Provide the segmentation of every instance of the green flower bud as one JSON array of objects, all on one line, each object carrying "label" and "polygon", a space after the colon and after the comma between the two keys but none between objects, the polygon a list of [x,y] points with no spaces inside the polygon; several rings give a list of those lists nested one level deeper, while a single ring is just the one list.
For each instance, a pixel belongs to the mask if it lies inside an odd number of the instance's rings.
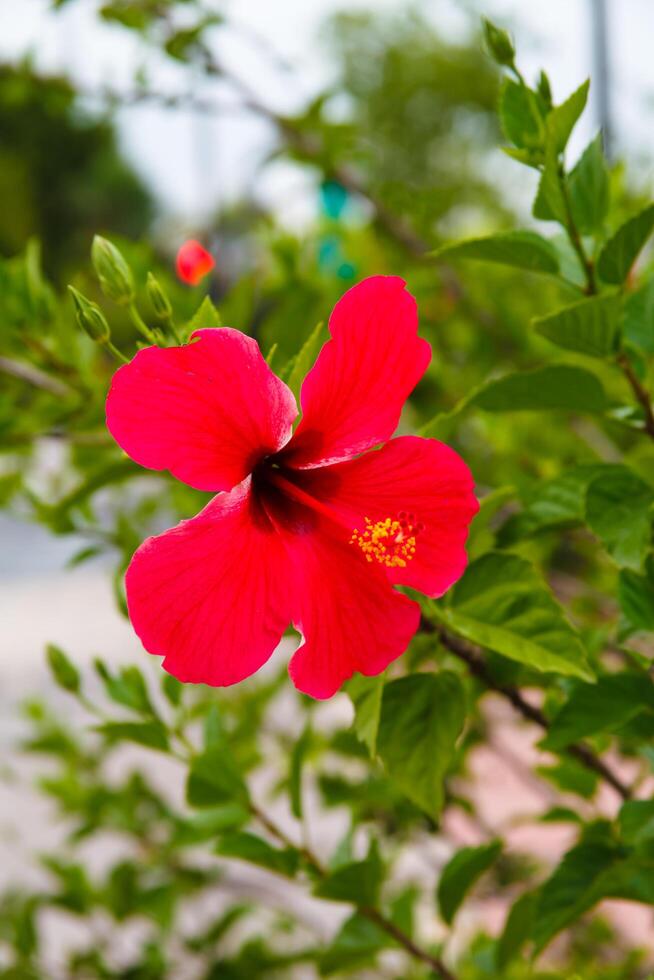
[{"label": "green flower bud", "polygon": [[131,271],[118,249],[106,239],[95,235],[92,246],[92,261],[102,289],[105,295],[119,304],[127,305],[133,302],[135,295],[134,283]]},{"label": "green flower bud", "polygon": [[551,109],[553,101],[551,87],[547,74],[541,70],[538,81],[537,88],[538,93],[547,107]]},{"label": "green flower bud", "polygon": [[165,321],[170,320],[172,315],[172,308],[169,300],[158,281],[150,271],[147,276],[146,289],[149,300],[158,319]]},{"label": "green flower bud", "polygon": [[484,17],[483,22],[484,34],[487,46],[492,57],[498,64],[509,67],[514,64],[515,54],[515,49],[511,38],[508,32],[495,26],[492,22]]},{"label": "green flower bud", "polygon": [[75,305],[77,323],[87,334],[92,340],[100,344],[108,343],[110,337],[110,329],[107,321],[99,307],[85,297],[77,290],[69,284],[68,288]]}]

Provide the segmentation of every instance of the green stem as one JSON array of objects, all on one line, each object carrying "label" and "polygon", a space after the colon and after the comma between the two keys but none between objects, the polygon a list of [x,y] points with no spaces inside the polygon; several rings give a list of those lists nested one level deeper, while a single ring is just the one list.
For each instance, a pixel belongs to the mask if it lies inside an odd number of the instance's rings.
[{"label": "green stem", "polygon": [[571,201],[565,173],[562,166],[558,167],[558,177],[566,212],[566,220],[565,229],[570,242],[578,257],[585,275],[587,284],[585,292],[589,295],[596,295],[598,291],[593,260],[587,254],[581,236],[574,220]]},{"label": "green stem", "polygon": [[128,312],[133,323],[136,328],[148,342],[156,346],[159,346],[159,342],[156,335],[147,325],[143,320],[135,304],[131,303],[128,307]]},{"label": "green stem", "polygon": [[129,359],[119,350],[117,348],[111,341],[106,341],[103,346],[107,348],[113,356],[124,364],[129,363]]}]

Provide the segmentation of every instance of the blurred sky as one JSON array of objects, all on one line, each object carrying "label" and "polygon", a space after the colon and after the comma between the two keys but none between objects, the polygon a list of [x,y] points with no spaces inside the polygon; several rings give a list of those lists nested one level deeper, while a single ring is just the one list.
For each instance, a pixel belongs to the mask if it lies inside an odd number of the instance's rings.
[{"label": "blurred sky", "polygon": [[[231,112],[219,119],[143,105],[122,110],[118,117],[123,149],[157,194],[165,210],[182,218],[190,228],[206,211],[254,186],[258,195],[275,206],[281,218],[298,224],[314,207],[310,177],[285,163],[274,166],[262,178],[257,168],[270,143],[270,132],[260,120]],[[145,64],[152,87],[164,92],[189,91],[211,97],[217,90],[198,79],[189,79],[188,72],[144,54],[136,39],[119,27],[97,23],[95,0],[71,0],[59,15],[49,14],[47,0],[0,0],[0,58],[13,59],[30,51],[41,69],[68,72],[84,89],[93,92],[104,86],[127,91],[135,69]],[[237,29],[220,33],[216,42],[222,58],[274,107],[288,110],[298,106],[330,78],[331,69],[326,50],[320,42],[320,26],[335,10],[374,9],[379,12],[404,9],[401,0],[232,0],[225,5]],[[546,65],[558,98],[563,98],[592,71],[591,5],[599,0],[549,0],[545,3],[522,0],[424,0],[415,4],[454,38],[466,28],[470,12],[483,13],[512,28],[518,40],[520,60],[527,76],[534,77],[540,65]],[[611,87],[618,152],[654,159],[652,127],[654,0],[607,0],[611,65]],[[597,128],[597,115],[589,112],[571,147],[573,156]]]}]

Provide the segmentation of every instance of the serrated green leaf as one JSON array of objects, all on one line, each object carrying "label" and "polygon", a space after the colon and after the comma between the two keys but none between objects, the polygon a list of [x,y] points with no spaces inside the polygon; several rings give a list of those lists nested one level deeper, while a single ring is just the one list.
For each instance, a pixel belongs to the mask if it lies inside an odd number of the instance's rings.
[{"label": "serrated green leaf", "polygon": [[500,121],[505,137],[517,147],[531,149],[541,147],[545,139],[544,109],[537,94],[525,86],[506,78],[501,87],[499,107]]},{"label": "serrated green leaf", "polygon": [[440,812],[444,800],[443,783],[465,720],[465,697],[459,678],[453,673],[442,671],[437,674],[416,674],[385,683],[377,740],[377,750],[392,781],[418,806],[433,818]]},{"label": "serrated green leaf", "polygon": [[556,221],[566,227],[568,220],[567,206],[560,176],[558,159],[552,139],[548,139],[545,150],[544,161],[536,197],[533,205],[532,214],[538,219],[548,221]]},{"label": "serrated green leaf", "polygon": [[597,264],[597,270],[602,280],[607,283],[621,285],[626,279],[637,257],[654,228],[654,205],[650,205],[642,211],[623,224],[605,244],[600,253]]},{"label": "serrated green leaf", "polygon": [[557,364],[528,371],[514,373],[486,383],[471,396],[468,403],[490,412],[551,410],[555,409],[596,413],[606,409],[606,397],[599,379],[592,373],[576,366]]},{"label": "serrated green leaf", "polygon": [[453,856],[443,869],[437,888],[437,900],[442,918],[448,925],[452,923],[455,915],[468,892],[484,872],[488,870],[500,855],[502,847],[501,841],[494,841],[487,844],[475,847],[464,847]]},{"label": "serrated green leaf", "polygon": [[654,501],[654,490],[635,473],[624,466],[614,466],[594,478],[589,484],[586,497],[586,522],[593,532],[598,536],[613,559],[619,566],[633,569],[637,571],[641,568],[651,542],[651,508]]},{"label": "serrated green leaf", "polygon": [[544,317],[536,318],[533,323],[537,332],[560,347],[596,357],[605,358],[617,350],[620,325],[620,302],[617,296],[598,296],[582,300]]},{"label": "serrated green leaf", "polygon": [[547,736],[540,742],[543,749],[558,750],[580,739],[602,732],[611,732],[625,723],[636,714],[647,708],[654,711],[654,685],[646,674],[624,672],[600,677],[595,684],[579,684],[574,687],[566,702],[553,718]]},{"label": "serrated green leaf", "polygon": [[438,608],[438,614],[459,634],[506,657],[544,672],[551,672],[593,680],[594,676],[587,662],[585,649],[578,635],[566,619],[562,610],[531,564],[520,556],[496,552],[488,554],[472,563],[452,592],[450,607]]},{"label": "serrated green leaf", "polygon": [[546,239],[534,232],[528,231],[510,231],[489,236],[448,244],[436,250],[433,255],[439,257],[470,259],[506,265],[536,272],[556,274],[559,268],[558,256],[555,249]]},{"label": "serrated green leaf", "polygon": [[222,326],[221,318],[219,313],[209,296],[205,296],[198,309],[187,324],[186,331],[188,337],[196,330],[208,328],[218,328]]},{"label": "serrated green leaf", "polygon": [[528,490],[528,503],[522,512],[514,515],[503,525],[498,534],[498,543],[503,547],[546,530],[570,527],[583,524],[585,518],[587,485],[604,470],[603,464],[591,464],[572,468],[559,476],[543,484],[537,483]]},{"label": "serrated green leaf", "polygon": [[288,877],[293,877],[299,865],[299,853],[296,849],[288,847],[283,849],[274,847],[262,838],[248,832],[236,831],[222,836],[215,849],[215,853],[224,857],[237,858],[260,866]]},{"label": "serrated green leaf", "polygon": [[79,693],[80,687],[80,673],[67,656],[60,648],[50,643],[46,648],[46,654],[49,667],[57,684],[68,692],[75,694]]},{"label": "serrated green leaf", "polygon": [[371,756],[375,756],[377,735],[384,684],[384,674],[372,677],[356,674],[346,684],[344,688],[351,699],[354,707],[354,715],[353,728],[358,739],[366,745]]},{"label": "serrated green leaf", "polygon": [[561,792],[577,794],[584,799],[591,799],[596,793],[599,781],[599,775],[571,757],[565,757],[555,764],[547,766],[541,765],[536,767],[536,773],[547,779]]},{"label": "serrated green leaf", "polygon": [[571,211],[575,225],[582,234],[596,233],[601,230],[609,207],[609,174],[604,155],[601,132],[589,144],[568,177],[568,183]]},{"label": "serrated green leaf", "polygon": [[583,112],[586,105],[590,81],[587,80],[577,89],[560,105],[553,108],[547,116],[546,122],[548,133],[552,140],[557,153],[563,152],[576,123]]}]

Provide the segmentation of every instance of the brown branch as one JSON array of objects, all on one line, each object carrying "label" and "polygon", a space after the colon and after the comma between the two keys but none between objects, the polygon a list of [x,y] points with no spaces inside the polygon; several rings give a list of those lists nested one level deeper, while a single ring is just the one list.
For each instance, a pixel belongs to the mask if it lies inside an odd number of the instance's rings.
[{"label": "brown branch", "polygon": [[644,431],[648,434],[650,438],[654,439],[654,413],[649,395],[636,375],[628,358],[625,353],[620,353],[616,359],[621,368],[629,384],[636,399],[642,407],[644,414]]},{"label": "brown branch", "polygon": [[[432,623],[423,617],[421,627],[422,631],[437,635],[444,647],[451,653],[466,664],[471,674],[481,681],[487,688],[501,694],[523,717],[537,725],[545,731],[549,731],[550,723],[540,708],[530,703],[518,688],[497,681],[493,676],[484,657],[476,647],[451,633],[443,627]],[[631,790],[610,767],[587,746],[581,743],[568,746],[566,751],[584,766],[598,775],[618,793],[622,799],[627,800],[632,796]]]},{"label": "brown branch", "polygon": [[[406,933],[375,907],[361,905],[353,901],[358,912],[372,922],[404,948],[406,952],[416,960],[425,964],[444,980],[457,980],[454,975],[439,957],[422,948]],[[256,804],[250,803],[250,812],[274,838],[283,845],[299,852],[315,873],[322,878],[327,877],[328,872],[316,856],[309,848],[296,845],[276,823]]]}]

